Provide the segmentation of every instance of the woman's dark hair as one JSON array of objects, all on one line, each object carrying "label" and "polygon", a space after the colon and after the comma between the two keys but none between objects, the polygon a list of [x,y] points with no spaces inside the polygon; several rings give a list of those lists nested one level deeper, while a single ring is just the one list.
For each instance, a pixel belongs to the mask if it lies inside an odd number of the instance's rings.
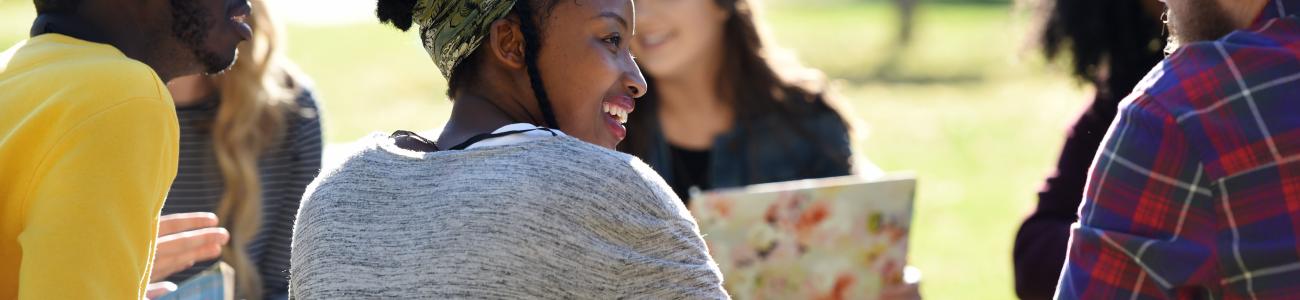
[{"label": "woman's dark hair", "polygon": [[1105,98],[1121,98],[1132,89],[1150,69],[1163,58],[1163,49],[1166,42],[1162,25],[1143,5],[1143,0],[1043,0],[1038,15],[1041,28],[1039,39],[1043,51],[1048,59],[1060,59],[1063,53],[1071,59],[1072,73],[1078,78],[1094,84]]},{"label": "woman's dark hair", "polygon": [[[520,21],[520,28],[525,41],[525,64],[530,80],[531,87],[536,97],[544,119],[548,126],[558,129],[559,125],[556,120],[538,68],[538,58],[540,53],[543,21],[554,7],[557,1],[553,0],[517,0],[511,11]],[[418,0],[378,0],[376,13],[381,23],[388,23],[403,31],[409,30],[413,25],[414,8]],[[454,99],[459,91],[471,86],[477,81],[475,72],[479,67],[481,58],[487,50],[481,46],[455,66],[448,81],[448,96]]]},{"label": "woman's dark hair", "polygon": [[[802,141],[797,142],[815,145],[828,156],[840,152],[832,148],[814,133],[797,122],[803,117],[828,109],[839,116],[845,128],[851,129],[849,119],[840,110],[838,100],[825,90],[827,83],[824,76],[818,71],[802,67],[793,60],[777,60],[774,52],[765,45],[767,37],[760,26],[755,5],[748,0],[715,0],[715,4],[727,11],[729,16],[723,25],[723,60],[719,77],[718,94],[732,109],[735,114],[736,131],[750,136],[732,140],[738,143],[759,138],[762,133],[748,129],[760,119],[774,117],[784,122],[786,127],[792,129]],[[646,158],[656,146],[652,142],[659,127],[655,125],[657,116],[641,114],[628,119],[628,136],[619,146],[620,151]],[[660,97],[653,86],[655,80],[651,74],[646,74],[647,82],[651,87],[639,101],[639,106],[656,106]],[[750,161],[750,169],[757,169],[754,162]]]},{"label": "woman's dark hair", "polygon": [[415,7],[419,0],[379,0],[377,3],[376,13],[381,23],[389,24],[403,31],[409,30],[414,24],[413,16]]}]

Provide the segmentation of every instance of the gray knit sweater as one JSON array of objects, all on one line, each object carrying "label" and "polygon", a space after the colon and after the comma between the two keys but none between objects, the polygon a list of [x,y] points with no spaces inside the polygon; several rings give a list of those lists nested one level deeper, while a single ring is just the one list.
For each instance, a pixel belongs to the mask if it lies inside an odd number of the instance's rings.
[{"label": "gray knit sweater", "polygon": [[565,136],[551,137],[509,145],[429,153],[400,150],[389,137],[374,135],[363,141],[361,149],[336,168],[325,171],[307,190],[295,225],[290,274],[292,295],[299,299],[371,298],[521,298],[612,299],[617,298],[700,299],[726,298],[720,271],[709,256],[694,220],[660,177],[638,159]]}]

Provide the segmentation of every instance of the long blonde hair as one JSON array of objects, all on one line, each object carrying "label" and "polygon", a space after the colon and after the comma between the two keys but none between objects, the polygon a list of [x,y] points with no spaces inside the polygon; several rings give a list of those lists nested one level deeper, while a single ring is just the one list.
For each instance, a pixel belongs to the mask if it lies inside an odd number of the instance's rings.
[{"label": "long blonde hair", "polygon": [[221,100],[213,126],[213,144],[224,185],[224,191],[216,213],[223,227],[228,229],[232,236],[222,253],[222,260],[235,269],[237,299],[261,299],[263,287],[259,270],[248,254],[247,247],[260,231],[262,218],[262,188],[258,167],[259,158],[268,149],[281,143],[285,135],[287,115],[298,109],[295,99],[300,90],[294,79],[292,66],[283,58],[282,50],[284,29],[281,24],[275,22],[264,0],[252,0],[252,13],[248,20],[253,30],[253,38],[239,45],[239,58],[231,69],[215,79],[219,86]]}]

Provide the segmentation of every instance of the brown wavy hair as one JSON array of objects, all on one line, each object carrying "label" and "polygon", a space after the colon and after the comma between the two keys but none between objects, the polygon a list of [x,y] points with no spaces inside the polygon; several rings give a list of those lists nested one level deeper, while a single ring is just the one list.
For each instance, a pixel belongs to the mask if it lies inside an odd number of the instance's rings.
[{"label": "brown wavy hair", "polygon": [[[755,135],[752,130],[744,130],[748,125],[761,118],[776,115],[800,136],[816,145],[826,145],[813,133],[796,123],[797,116],[807,113],[809,107],[823,106],[838,114],[847,129],[853,130],[855,121],[844,114],[848,106],[829,91],[829,83],[821,71],[805,67],[791,53],[767,42],[771,40],[769,31],[761,21],[761,7],[757,1],[745,0],[714,0],[715,4],[727,11],[728,16],[723,25],[723,57],[717,93],[735,113],[737,130]],[[619,150],[640,157],[646,157],[654,146],[651,142],[657,116],[643,115],[628,119],[628,136],[619,146]],[[647,73],[646,78],[651,87],[638,102],[654,107],[661,99],[653,86],[654,76]],[[836,150],[822,146],[822,151],[832,155]],[[801,105],[809,102],[815,105]]]},{"label": "brown wavy hair", "polygon": [[252,10],[248,21],[253,30],[253,38],[239,45],[239,58],[230,70],[215,78],[220,90],[220,103],[212,128],[213,144],[220,172],[224,182],[224,190],[216,212],[222,227],[227,228],[232,236],[222,253],[222,260],[235,269],[237,299],[262,299],[261,273],[247,252],[248,246],[260,231],[263,205],[261,182],[257,162],[266,150],[284,141],[287,117],[298,109],[295,99],[300,92],[295,69],[283,56],[284,27],[275,21],[265,0],[251,0]]}]

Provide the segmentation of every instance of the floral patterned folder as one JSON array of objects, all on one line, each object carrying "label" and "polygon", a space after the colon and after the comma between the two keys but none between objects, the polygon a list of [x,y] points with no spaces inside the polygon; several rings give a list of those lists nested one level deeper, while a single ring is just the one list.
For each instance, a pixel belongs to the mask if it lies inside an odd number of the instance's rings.
[{"label": "floral patterned folder", "polygon": [[723,271],[725,288],[735,299],[876,299],[885,286],[902,284],[916,181],[910,176],[896,176],[873,180],[851,177],[796,181],[752,186],[743,189],[704,193],[691,200],[691,212],[695,216],[712,255]]}]

